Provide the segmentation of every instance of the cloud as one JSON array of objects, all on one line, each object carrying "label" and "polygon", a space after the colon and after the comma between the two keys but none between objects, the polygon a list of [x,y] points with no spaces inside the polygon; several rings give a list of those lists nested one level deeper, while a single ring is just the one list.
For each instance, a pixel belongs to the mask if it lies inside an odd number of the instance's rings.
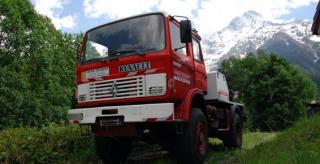
[{"label": "cloud", "polygon": [[203,1],[199,10],[198,11],[198,15],[196,19],[196,25],[200,30],[206,32],[204,33],[208,33],[211,31],[215,31],[219,30],[228,25],[229,22],[234,18],[242,14],[247,11],[251,10],[256,11],[263,15],[266,19],[276,19],[283,15],[288,14],[294,9],[304,6],[309,5],[313,2],[317,2],[317,0],[267,0],[263,1],[255,0],[234,0],[230,1],[222,0],[209,0],[207,1]]},{"label": "cloud", "polygon": [[171,14],[174,13],[174,15],[182,15],[192,17],[193,15],[191,11],[197,9],[198,5],[198,0],[147,0],[149,1],[143,0],[116,0],[118,1],[110,0],[84,0],[83,7],[84,5],[84,12],[87,17],[92,18],[102,17],[106,16],[112,19],[117,19],[130,16],[152,11],[157,10],[161,11],[165,11]]},{"label": "cloud", "polygon": [[69,15],[67,16],[66,16],[58,18],[51,18],[54,24],[57,29],[66,28],[72,29],[75,25],[75,20],[74,20],[75,18],[73,16]]},{"label": "cloud", "polygon": [[165,11],[169,14],[174,15],[179,15],[186,16],[191,19],[192,19],[196,16],[195,14],[199,6],[200,1],[198,0],[161,0],[158,6],[156,7],[161,11]]},{"label": "cloud", "polygon": [[106,16],[112,19],[117,19],[125,17],[142,13],[147,12],[151,12],[153,7],[155,7],[159,2],[159,0],[106,0],[84,0],[83,7],[84,5],[84,11],[86,16],[91,18],[95,18],[103,16]]},{"label": "cloud", "polygon": [[64,6],[69,3],[69,1],[63,0],[34,0],[34,3],[36,11],[40,14],[47,16],[51,19],[53,24],[54,24],[57,29],[66,28],[73,28],[75,25],[75,17],[71,15],[61,16],[59,12],[64,9]]},{"label": "cloud", "polygon": [[268,19],[276,19],[283,15],[288,14],[294,9],[314,3],[318,2],[318,0],[266,0],[262,1],[258,0],[147,0],[149,1],[141,0],[127,0],[129,1],[121,0],[114,1],[110,0],[84,0],[83,7],[84,5],[84,11],[86,16],[91,18],[104,17],[113,19],[117,19],[129,16],[157,10],[161,11],[165,11],[172,15],[183,15],[188,17],[193,20],[194,26],[198,29],[201,34],[211,33],[211,32],[220,30],[229,24],[232,19],[250,10],[256,11],[260,13]]}]

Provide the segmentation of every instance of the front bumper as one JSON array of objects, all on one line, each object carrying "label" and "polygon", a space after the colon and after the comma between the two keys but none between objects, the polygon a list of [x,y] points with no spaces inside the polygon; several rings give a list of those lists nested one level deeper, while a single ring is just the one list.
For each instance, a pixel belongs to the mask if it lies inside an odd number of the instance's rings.
[{"label": "front bumper", "polygon": [[99,120],[103,119],[104,120],[108,120],[110,117],[110,120],[116,120],[113,118],[121,118],[121,122],[127,123],[138,122],[150,122],[167,121],[174,120],[174,103],[159,103],[157,104],[149,104],[135,105],[113,106],[98,107],[90,108],[72,109],[68,111],[68,119],[70,123],[88,124],[92,124],[99,123]]}]

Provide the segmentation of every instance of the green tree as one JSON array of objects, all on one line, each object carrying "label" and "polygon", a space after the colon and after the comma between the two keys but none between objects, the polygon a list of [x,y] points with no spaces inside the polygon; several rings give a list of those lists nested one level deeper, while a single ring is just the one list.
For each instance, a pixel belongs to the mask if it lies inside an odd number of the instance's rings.
[{"label": "green tree", "polygon": [[255,54],[250,54],[244,59],[237,59],[233,58],[223,61],[219,70],[221,72],[225,74],[231,88],[240,91],[241,95],[240,99],[246,106],[249,122],[249,127],[253,129],[270,130],[279,130],[288,127],[298,119],[305,114],[306,109],[304,103],[312,100],[316,98],[317,89],[315,83],[296,67],[290,64],[285,60],[274,54],[267,54],[260,49],[255,56]]},{"label": "green tree", "polygon": [[28,0],[1,0],[0,3],[0,105],[0,129],[7,127],[27,126],[39,126],[54,121],[59,121],[65,119],[65,114],[70,105],[70,99],[75,86],[74,74],[76,57],[76,49],[79,43],[81,35],[65,34],[55,29],[49,18],[37,14],[32,5]]}]

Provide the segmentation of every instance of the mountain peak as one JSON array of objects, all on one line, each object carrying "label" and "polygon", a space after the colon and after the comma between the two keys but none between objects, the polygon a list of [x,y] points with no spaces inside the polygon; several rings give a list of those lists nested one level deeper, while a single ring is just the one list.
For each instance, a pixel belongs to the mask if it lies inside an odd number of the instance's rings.
[{"label": "mountain peak", "polygon": [[230,23],[228,27],[228,28],[236,31],[245,27],[250,27],[257,26],[256,22],[261,22],[265,21],[265,20],[261,14],[255,11],[250,10],[246,12],[245,12],[242,16],[234,18]]},{"label": "mountain peak", "polygon": [[[226,59],[232,56],[240,57],[250,52],[254,52],[258,49],[264,47],[269,41],[273,43],[282,39],[285,40],[283,46],[289,47],[293,45],[298,45],[292,43],[298,43],[306,46],[298,46],[311,52],[313,52],[307,56],[313,59],[313,54],[320,54],[319,43],[310,38],[311,34],[310,30],[312,22],[298,19],[288,20],[269,20],[256,11],[247,11],[236,17],[224,28],[220,31],[215,32],[203,38],[206,55],[206,61],[208,70],[213,70],[217,68],[221,60]],[[280,35],[280,38],[276,38],[282,33],[287,35]],[[319,77],[319,86],[320,84],[320,75]],[[276,43],[271,45],[277,45]]]},{"label": "mountain peak", "polygon": [[248,18],[262,18],[262,15],[259,13],[255,11],[251,10],[248,11],[243,14],[243,17]]}]

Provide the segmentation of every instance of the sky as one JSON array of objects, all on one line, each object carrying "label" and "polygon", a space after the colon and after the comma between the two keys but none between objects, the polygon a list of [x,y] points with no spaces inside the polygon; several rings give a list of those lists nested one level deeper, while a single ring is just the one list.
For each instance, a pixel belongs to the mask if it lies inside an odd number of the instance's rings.
[{"label": "sky", "polygon": [[312,20],[317,6],[318,0],[30,0],[38,13],[49,17],[57,29],[67,32],[73,33],[84,32],[96,26],[103,24],[122,18],[143,13],[157,11],[164,11],[171,15],[181,15],[186,16],[191,19],[194,27],[198,30],[200,34],[205,34],[220,30],[228,25],[232,19],[250,10],[256,11],[261,14],[267,19],[274,20],[288,20],[296,18],[301,19],[307,19]]}]

